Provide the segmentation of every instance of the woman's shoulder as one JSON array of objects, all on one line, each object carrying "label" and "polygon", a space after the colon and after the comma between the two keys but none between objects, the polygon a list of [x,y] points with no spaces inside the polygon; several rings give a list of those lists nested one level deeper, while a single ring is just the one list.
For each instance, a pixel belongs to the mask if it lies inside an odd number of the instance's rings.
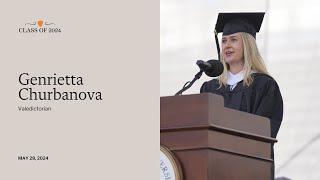
[{"label": "woman's shoulder", "polygon": [[254,80],[253,83],[253,87],[256,87],[257,89],[269,87],[274,87],[278,88],[278,85],[275,79],[269,75],[261,73],[253,73],[252,76]]},{"label": "woman's shoulder", "polygon": [[201,87],[200,92],[211,92],[217,90],[220,86],[218,79],[212,79],[212,80],[204,82]]}]

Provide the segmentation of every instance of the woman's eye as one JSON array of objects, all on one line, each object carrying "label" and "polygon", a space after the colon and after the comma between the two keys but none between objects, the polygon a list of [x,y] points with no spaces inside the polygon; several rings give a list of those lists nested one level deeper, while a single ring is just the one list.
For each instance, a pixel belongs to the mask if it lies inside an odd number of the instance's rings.
[{"label": "woman's eye", "polygon": [[223,38],[222,43],[226,43],[226,40],[224,39]]},{"label": "woman's eye", "polygon": [[238,40],[234,38],[230,40],[233,42],[236,42]]}]

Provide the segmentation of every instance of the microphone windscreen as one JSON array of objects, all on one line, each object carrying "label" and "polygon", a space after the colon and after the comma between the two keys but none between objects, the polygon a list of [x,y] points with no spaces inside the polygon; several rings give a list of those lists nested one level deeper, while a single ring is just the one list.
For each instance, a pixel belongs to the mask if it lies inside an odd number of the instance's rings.
[{"label": "microphone windscreen", "polygon": [[216,60],[210,60],[206,62],[210,63],[212,66],[213,67],[209,69],[205,71],[204,71],[206,75],[212,77],[216,77],[222,74],[222,73],[224,69],[223,65],[220,61]]}]

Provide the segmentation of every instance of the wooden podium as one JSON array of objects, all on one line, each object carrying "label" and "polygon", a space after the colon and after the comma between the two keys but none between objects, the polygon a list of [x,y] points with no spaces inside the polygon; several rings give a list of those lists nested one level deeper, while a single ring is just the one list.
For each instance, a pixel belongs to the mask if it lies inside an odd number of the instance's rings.
[{"label": "wooden podium", "polygon": [[182,166],[184,180],[270,180],[273,161],[271,157],[271,148],[276,139],[270,137],[270,126],[269,119],[259,116],[226,108],[224,106],[223,98],[217,95],[207,93],[203,94],[165,97],[161,97],[161,108],[160,143],[170,149],[174,154]]}]

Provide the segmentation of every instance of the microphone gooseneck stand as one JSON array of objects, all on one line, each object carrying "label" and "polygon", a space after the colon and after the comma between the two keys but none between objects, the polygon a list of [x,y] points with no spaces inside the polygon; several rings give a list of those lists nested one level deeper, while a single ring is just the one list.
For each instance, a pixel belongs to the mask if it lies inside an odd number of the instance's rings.
[{"label": "microphone gooseneck stand", "polygon": [[202,77],[203,70],[200,70],[195,76],[192,81],[189,81],[184,84],[183,88],[176,93],[175,96],[182,95],[182,93],[191,87],[196,80],[200,79],[201,75]]}]

